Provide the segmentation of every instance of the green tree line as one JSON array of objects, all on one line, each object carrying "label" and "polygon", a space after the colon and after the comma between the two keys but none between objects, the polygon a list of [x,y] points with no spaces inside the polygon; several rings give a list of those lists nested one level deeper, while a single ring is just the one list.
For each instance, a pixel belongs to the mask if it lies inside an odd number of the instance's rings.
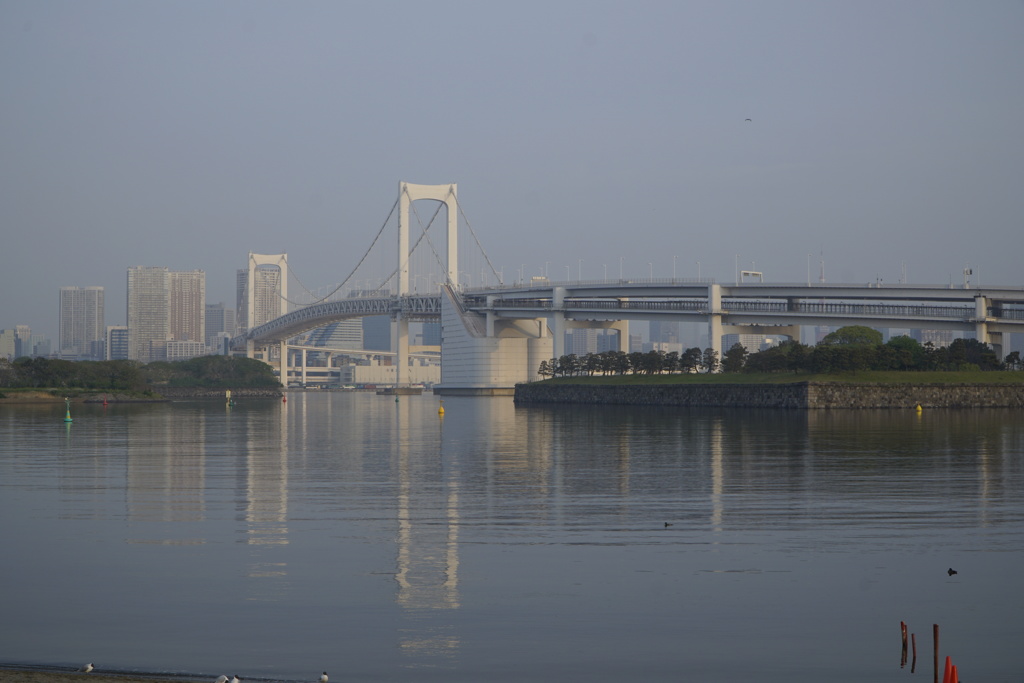
[{"label": "green tree line", "polygon": [[735,344],[719,357],[713,349],[688,348],[681,353],[660,351],[636,352],[607,351],[579,356],[572,354],[541,362],[538,373],[543,377],[589,376],[599,374],[648,374],[716,372],[780,373],[784,372],[821,374],[872,370],[891,371],[1023,370],[1024,366],[1018,351],[1011,352],[1001,362],[991,347],[974,339],[956,339],[948,347],[936,347],[930,342],[923,344],[908,336],[895,337],[883,344],[881,332],[864,326],[846,326],[828,335],[818,345],[808,346],[796,341],[787,341],[766,350],[750,353],[740,344]]},{"label": "green tree line", "polygon": [[238,387],[277,387],[279,383],[270,366],[254,359],[226,356],[203,356],[184,361],[143,363],[127,360],[97,361],[72,361],[39,357],[22,357],[14,360],[0,359],[0,388],[71,388],[100,391],[136,391],[157,390],[160,385],[183,387],[233,388]]}]

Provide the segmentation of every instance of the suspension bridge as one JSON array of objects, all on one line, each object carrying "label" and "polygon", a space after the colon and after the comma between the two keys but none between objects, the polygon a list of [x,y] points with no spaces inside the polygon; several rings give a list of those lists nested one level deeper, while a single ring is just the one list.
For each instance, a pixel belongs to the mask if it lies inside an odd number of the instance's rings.
[{"label": "suspension bridge", "polygon": [[[799,340],[802,327],[857,325],[881,328],[910,328],[962,331],[993,347],[1000,358],[1010,333],[1024,333],[1024,287],[952,285],[783,283],[745,282],[739,276],[734,284],[722,284],[711,279],[659,278],[556,282],[544,277],[527,278],[522,270],[514,283],[506,284],[489,259],[459,203],[456,185],[417,185],[401,181],[397,199],[367,250],[344,280],[321,295],[305,286],[289,271],[286,255],[250,254],[245,301],[240,301],[242,332],[231,341],[232,350],[279,364],[283,384],[287,382],[289,347],[306,354],[297,336],[339,320],[386,315],[391,323],[391,349],[396,357],[394,386],[408,385],[410,322],[441,322],[441,381],[434,390],[440,393],[509,393],[517,382],[537,380],[540,361],[565,354],[565,333],[570,329],[591,328],[617,331],[619,350],[628,351],[629,321],[677,321],[707,324],[709,345],[721,354],[723,334],[783,335]],[[269,266],[278,273],[261,297],[259,271]],[[425,222],[416,209],[418,201],[437,202],[433,215]],[[384,237],[397,214],[397,250]],[[443,236],[430,231],[445,208]],[[289,281],[296,283],[303,294],[289,298]]]}]

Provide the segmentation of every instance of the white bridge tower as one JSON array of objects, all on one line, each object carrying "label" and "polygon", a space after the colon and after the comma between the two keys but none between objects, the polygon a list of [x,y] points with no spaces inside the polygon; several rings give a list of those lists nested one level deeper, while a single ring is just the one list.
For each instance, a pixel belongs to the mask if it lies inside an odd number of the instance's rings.
[{"label": "white bridge tower", "polygon": [[[412,202],[419,200],[435,200],[445,204],[447,215],[447,233],[444,266],[448,283],[457,287],[458,283],[458,227],[457,185],[453,183],[441,185],[425,185],[403,182],[399,182],[398,247],[398,296],[409,295],[409,262],[411,257],[409,236],[410,210]],[[395,314],[392,324],[392,346],[396,352],[396,389],[407,382],[409,355],[409,320],[399,312]]]}]

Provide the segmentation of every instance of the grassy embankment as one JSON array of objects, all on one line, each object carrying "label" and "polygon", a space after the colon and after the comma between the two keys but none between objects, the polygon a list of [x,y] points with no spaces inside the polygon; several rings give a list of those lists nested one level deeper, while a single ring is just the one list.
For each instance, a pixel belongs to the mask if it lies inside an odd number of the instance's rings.
[{"label": "grassy embankment", "polygon": [[664,374],[646,375],[640,374],[566,377],[542,380],[546,383],[559,384],[615,385],[683,384],[785,384],[799,382],[862,384],[961,385],[1024,385],[1024,371],[861,371],[847,373],[825,374],[797,373],[729,373],[699,374]]}]

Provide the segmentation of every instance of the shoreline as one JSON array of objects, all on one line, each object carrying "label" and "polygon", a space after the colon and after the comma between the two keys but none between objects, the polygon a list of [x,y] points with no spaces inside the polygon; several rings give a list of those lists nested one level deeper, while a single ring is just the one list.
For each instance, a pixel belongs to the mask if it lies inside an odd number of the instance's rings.
[{"label": "shoreline", "polygon": [[[76,668],[54,665],[10,664],[0,663],[0,683],[214,683],[218,675],[188,673],[103,670],[97,668],[88,674]],[[289,679],[267,678],[256,676],[245,676],[244,680],[253,683],[302,683]]]},{"label": "shoreline", "polygon": [[593,404],[687,407],[793,409],[801,410],[900,409],[950,408],[961,409],[984,408],[1024,408],[1024,385],[1008,384],[930,384],[830,383],[804,381],[800,382],[769,384],[699,384],[695,383],[663,384],[609,384],[533,383],[516,385],[514,401],[518,405],[546,405]]},{"label": "shoreline", "polygon": [[21,389],[0,391],[0,405],[41,404],[62,404],[68,396],[72,404],[133,403],[163,403],[175,400],[225,399],[227,390],[231,392],[231,398],[279,398],[284,395],[281,387],[249,387],[222,389],[213,389],[202,387],[159,387],[152,390],[153,395],[133,394],[115,391],[85,391],[78,389],[69,389],[66,395],[56,395],[47,389]]},{"label": "shoreline", "polygon": [[[206,677],[183,675],[127,672],[96,672],[88,673],[57,667],[32,667],[24,665],[20,666],[0,666],[0,683],[163,683],[175,682],[186,683],[206,681]],[[211,681],[216,677],[210,677]]]}]

